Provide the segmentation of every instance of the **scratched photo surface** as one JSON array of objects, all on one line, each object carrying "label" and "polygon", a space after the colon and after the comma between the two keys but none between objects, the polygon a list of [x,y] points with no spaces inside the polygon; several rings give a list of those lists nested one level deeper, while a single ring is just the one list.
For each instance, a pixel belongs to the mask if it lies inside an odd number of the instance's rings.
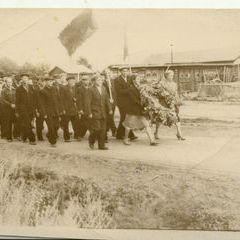
[{"label": "scratched photo surface", "polygon": [[101,229],[214,230],[240,230],[240,147],[240,10],[189,9],[0,9],[0,126],[1,130],[0,149],[0,226],[43,227],[61,227]]}]

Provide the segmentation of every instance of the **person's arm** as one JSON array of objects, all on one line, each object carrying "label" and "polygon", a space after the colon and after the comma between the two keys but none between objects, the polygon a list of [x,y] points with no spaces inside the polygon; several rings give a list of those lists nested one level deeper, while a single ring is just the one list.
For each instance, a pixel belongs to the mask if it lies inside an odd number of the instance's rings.
[{"label": "person's arm", "polygon": [[2,92],[2,103],[8,105],[6,106],[11,106],[12,103],[10,102],[7,94],[6,90],[5,88]]},{"label": "person's arm", "polygon": [[85,107],[85,112],[84,114],[88,117],[92,118],[92,111],[91,107],[92,97],[93,97],[92,94],[93,94],[91,90],[89,89],[84,95],[84,101],[85,105],[84,103]]},{"label": "person's arm", "polygon": [[108,113],[111,114],[112,114],[112,104],[110,102],[109,95],[108,95],[106,90],[104,90],[105,92],[105,105]]},{"label": "person's arm", "polygon": [[16,114],[19,115],[20,111],[21,97],[21,95],[18,87],[16,90],[16,99],[15,103],[16,107],[15,110],[16,108]]}]

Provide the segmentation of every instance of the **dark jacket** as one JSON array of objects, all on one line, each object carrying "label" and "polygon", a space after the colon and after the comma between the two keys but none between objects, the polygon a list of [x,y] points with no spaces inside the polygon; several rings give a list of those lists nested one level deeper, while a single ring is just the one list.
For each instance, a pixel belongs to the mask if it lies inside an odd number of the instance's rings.
[{"label": "dark jacket", "polygon": [[24,115],[27,116],[27,115],[33,117],[35,113],[33,95],[34,95],[33,90],[34,89],[30,87],[29,86],[28,91],[21,85],[16,90],[16,111],[19,115],[24,116]]},{"label": "dark jacket", "polygon": [[64,110],[66,115],[73,116],[78,114],[76,102],[75,91],[75,87],[72,88],[72,89],[67,85],[68,86],[63,86],[60,90],[61,97],[63,101],[62,103],[63,109]]},{"label": "dark jacket", "polygon": [[59,112],[60,116],[61,115],[63,111],[63,104],[64,100],[62,96],[62,90],[60,90],[66,86],[56,83],[53,85],[53,87],[55,90],[57,95],[57,99],[59,107],[58,106]]},{"label": "dark jacket", "polygon": [[88,93],[86,96],[87,98],[85,99],[86,103],[86,113],[88,117],[91,113],[93,117],[93,119],[106,119],[107,115],[107,113],[111,110],[111,106],[110,104],[108,95],[105,88],[102,85],[102,94],[99,93],[98,89],[94,86],[90,88]]},{"label": "dark jacket", "polygon": [[141,104],[141,98],[139,90],[137,89],[133,83],[130,83],[130,87],[129,89],[128,96],[126,97],[128,100],[128,105],[126,111],[127,114],[140,116],[143,115],[144,109],[142,105]]},{"label": "dark jacket", "polygon": [[76,105],[77,103],[78,112],[82,111],[85,116],[87,106],[86,105],[86,100],[89,93],[89,88],[87,88],[82,85],[81,85],[76,88]]},{"label": "dark jacket", "polygon": [[57,92],[55,88],[53,87],[44,87],[41,91],[41,93],[43,97],[43,106],[44,116],[50,117],[51,116],[58,116],[59,114],[59,108]]},{"label": "dark jacket", "polygon": [[40,86],[36,86],[34,89],[34,102],[36,111],[43,117],[45,115],[44,110],[44,101],[42,93],[39,87]]},{"label": "dark jacket", "polygon": [[15,104],[16,100],[16,90],[13,88],[11,89],[7,87],[5,87],[2,91],[2,97],[1,95],[2,99],[1,98],[2,102],[2,107],[3,111],[10,110],[14,110],[11,108],[11,104]]},{"label": "dark jacket", "polygon": [[115,88],[117,100],[117,104],[120,108],[127,109],[129,103],[128,102],[128,98],[130,87],[130,82],[128,77],[126,82],[121,75],[115,79]]}]

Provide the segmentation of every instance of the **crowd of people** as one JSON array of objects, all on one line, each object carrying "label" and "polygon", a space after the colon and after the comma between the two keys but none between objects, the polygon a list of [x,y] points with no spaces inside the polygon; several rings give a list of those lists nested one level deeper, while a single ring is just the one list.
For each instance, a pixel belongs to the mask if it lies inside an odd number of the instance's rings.
[{"label": "crowd of people", "polygon": [[[63,138],[65,142],[70,142],[74,139],[80,142],[89,130],[89,135],[88,140],[90,149],[94,149],[96,141],[100,150],[107,150],[108,134],[111,130],[112,136],[122,140],[124,145],[130,145],[132,141],[138,138],[134,132],[137,129],[145,129],[151,146],[156,146],[158,137],[158,128],[161,123],[166,124],[164,118],[169,118],[169,114],[162,117],[164,113],[169,112],[174,106],[174,113],[176,117],[174,122],[177,127],[177,138],[180,140],[186,140],[182,136],[180,124],[178,97],[176,85],[173,79],[173,71],[166,71],[164,80],[158,80],[158,84],[168,92],[167,96],[174,96],[169,104],[168,97],[162,94],[160,98],[159,92],[155,97],[162,108],[157,107],[150,111],[148,107],[152,106],[152,102],[146,96],[146,86],[149,84],[137,74],[130,74],[127,67],[120,68],[120,74],[117,78],[113,78],[112,72],[108,69],[102,72],[98,72],[93,75],[85,74],[81,75],[81,79],[77,81],[74,75],[60,74],[50,75],[39,78],[32,76],[27,73],[22,73],[17,76],[1,73],[0,78],[0,115],[1,137],[9,142],[16,140],[35,145],[37,141],[43,141],[45,137],[43,133],[45,124],[47,127],[46,137],[52,147],[56,147],[56,144],[59,137],[59,129],[63,130]],[[117,106],[120,114],[120,119],[118,127],[116,127],[115,120],[115,110]],[[156,127],[155,133],[152,132],[151,123],[155,123]],[[72,130],[69,130],[71,122]],[[156,109],[158,109],[158,114],[156,115]],[[165,107],[162,102],[165,100]]]}]

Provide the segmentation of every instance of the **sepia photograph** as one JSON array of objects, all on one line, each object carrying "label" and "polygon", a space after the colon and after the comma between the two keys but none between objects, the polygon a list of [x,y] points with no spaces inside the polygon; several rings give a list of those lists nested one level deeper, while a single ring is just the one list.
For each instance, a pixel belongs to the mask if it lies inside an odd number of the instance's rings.
[{"label": "sepia photograph", "polygon": [[[51,232],[50,236],[61,237],[69,231],[68,237],[78,238],[77,230],[83,230],[96,239],[154,239],[128,236],[128,231],[122,237],[109,235],[107,231],[129,230],[162,231],[168,230],[212,232],[236,232],[240,230],[240,29],[240,9],[227,9],[101,8],[0,8],[0,199],[0,235],[14,235],[13,227],[18,229],[18,236],[32,232],[32,236],[38,236],[37,229]],[[90,230],[106,230],[104,238]]]}]

